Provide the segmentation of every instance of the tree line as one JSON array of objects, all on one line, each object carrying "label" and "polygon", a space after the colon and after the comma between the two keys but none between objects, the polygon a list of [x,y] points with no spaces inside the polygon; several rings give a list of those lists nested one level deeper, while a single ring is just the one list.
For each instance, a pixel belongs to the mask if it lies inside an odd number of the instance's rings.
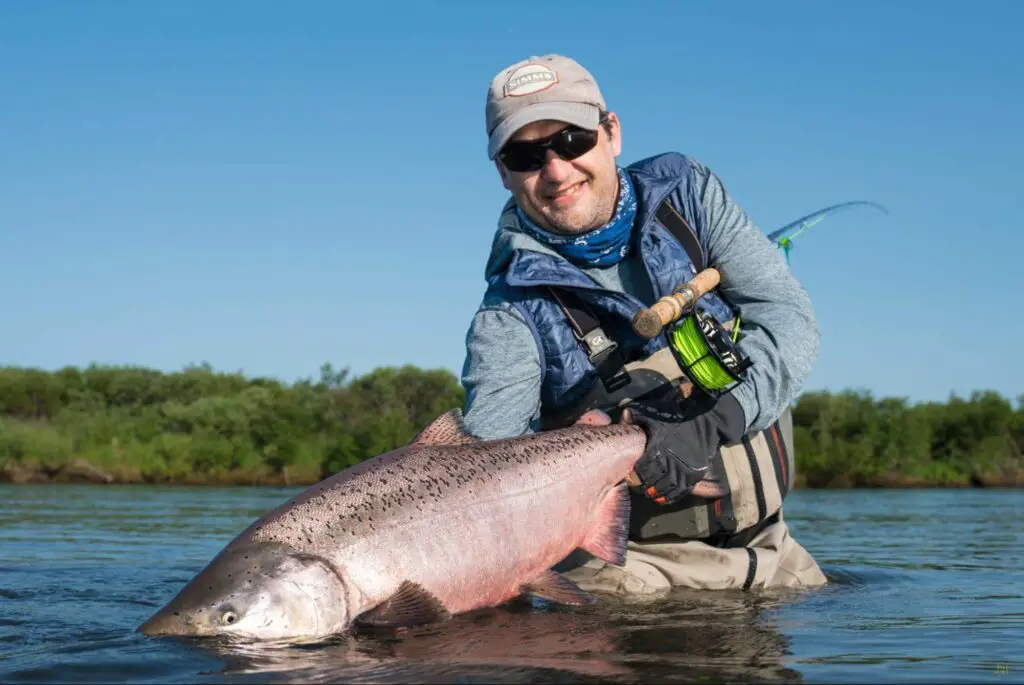
[{"label": "tree line", "polygon": [[[447,370],[425,370],[410,366],[379,368],[359,377],[325,363],[317,377],[290,382],[217,371],[204,364],[169,373],[141,367],[95,365],[54,371],[0,366],[0,481],[54,480],[72,467],[89,470],[113,482],[306,484],[404,444],[440,413],[463,404],[464,393],[457,377]],[[863,390],[837,393],[804,393],[793,408],[798,483],[810,487],[893,485],[1024,485],[1024,395],[1015,404],[997,393],[985,391],[939,403],[912,404],[902,398],[875,398]]]}]

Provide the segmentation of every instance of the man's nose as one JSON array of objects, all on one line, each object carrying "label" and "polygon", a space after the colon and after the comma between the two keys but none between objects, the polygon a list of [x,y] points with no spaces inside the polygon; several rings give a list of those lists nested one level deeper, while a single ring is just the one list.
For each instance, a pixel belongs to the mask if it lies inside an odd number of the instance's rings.
[{"label": "man's nose", "polygon": [[572,165],[561,158],[551,150],[546,150],[546,159],[544,165],[541,170],[544,179],[553,183],[558,183],[570,177],[572,172]]}]

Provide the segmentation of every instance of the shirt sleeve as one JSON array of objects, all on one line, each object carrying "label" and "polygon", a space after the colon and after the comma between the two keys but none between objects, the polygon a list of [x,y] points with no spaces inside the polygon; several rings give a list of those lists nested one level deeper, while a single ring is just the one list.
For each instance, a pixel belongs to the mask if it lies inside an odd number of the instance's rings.
[{"label": "shirt sleeve", "polygon": [[753,362],[746,379],[733,392],[743,408],[749,430],[761,430],[773,423],[801,391],[820,349],[820,332],[809,296],[791,272],[782,254],[728,194],[720,179],[703,164],[691,159],[702,208],[707,219],[704,239],[709,264],[717,267],[721,274],[720,293],[738,309],[741,319],[741,349]]},{"label": "shirt sleeve", "polygon": [[464,420],[467,430],[481,439],[497,439],[537,432],[539,425],[542,372],[537,344],[531,328],[513,306],[505,304],[498,306],[486,306],[477,311],[472,320],[466,338],[466,354],[461,377],[465,392]]}]

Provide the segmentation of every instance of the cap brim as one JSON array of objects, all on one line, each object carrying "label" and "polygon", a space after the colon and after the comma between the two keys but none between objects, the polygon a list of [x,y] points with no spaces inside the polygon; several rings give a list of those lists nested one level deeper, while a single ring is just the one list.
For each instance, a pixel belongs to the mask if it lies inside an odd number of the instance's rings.
[{"label": "cap brim", "polygon": [[567,102],[540,102],[526,107],[515,112],[499,124],[490,135],[488,143],[488,158],[493,160],[499,151],[517,130],[536,121],[554,120],[592,130],[598,128],[600,112],[598,107],[589,103]]}]

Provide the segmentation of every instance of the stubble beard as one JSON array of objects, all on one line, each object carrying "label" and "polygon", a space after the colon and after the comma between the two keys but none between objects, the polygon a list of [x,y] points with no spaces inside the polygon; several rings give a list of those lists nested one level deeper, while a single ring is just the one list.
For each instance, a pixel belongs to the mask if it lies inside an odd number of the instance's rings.
[{"label": "stubble beard", "polygon": [[587,207],[573,207],[563,212],[556,211],[545,216],[553,232],[570,236],[582,235],[603,226],[611,220],[617,200],[618,192],[604,194]]}]

